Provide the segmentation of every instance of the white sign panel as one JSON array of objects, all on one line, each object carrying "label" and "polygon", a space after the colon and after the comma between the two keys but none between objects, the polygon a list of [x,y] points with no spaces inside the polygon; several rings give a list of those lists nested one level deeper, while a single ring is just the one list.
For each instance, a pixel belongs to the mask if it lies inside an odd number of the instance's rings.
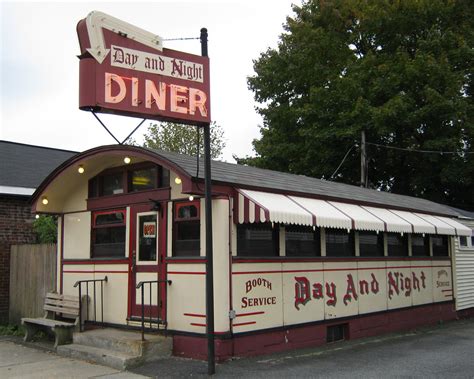
[{"label": "white sign panel", "polygon": [[202,83],[204,79],[203,65],[198,63],[160,55],[148,53],[141,51],[112,45],[111,48],[112,49],[110,57],[111,61],[111,66],[134,70],[171,77],[185,80],[198,82]]}]

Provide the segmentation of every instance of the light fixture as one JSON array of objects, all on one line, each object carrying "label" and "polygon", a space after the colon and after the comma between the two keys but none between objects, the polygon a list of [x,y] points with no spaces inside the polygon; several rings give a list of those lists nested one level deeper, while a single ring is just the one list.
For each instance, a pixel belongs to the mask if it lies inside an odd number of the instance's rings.
[{"label": "light fixture", "polygon": [[78,169],[78,173],[81,174],[83,174],[85,171],[84,167],[82,166],[84,165],[79,165]]},{"label": "light fixture", "polygon": [[49,202],[49,201],[45,195],[42,199],[42,203],[43,205],[47,205]]},{"label": "light fixture", "polygon": [[125,156],[123,161],[124,161],[125,164],[129,164],[131,162],[131,158],[127,156]]},{"label": "light fixture", "polygon": [[194,196],[190,195],[189,197],[189,201],[193,201],[194,200]]},{"label": "light fixture", "polygon": [[36,214],[35,218],[38,219],[40,218],[39,214]]},{"label": "light fixture", "polygon": [[179,177],[176,177],[174,181],[175,181],[175,183],[179,185],[180,183],[181,185],[182,181]]}]

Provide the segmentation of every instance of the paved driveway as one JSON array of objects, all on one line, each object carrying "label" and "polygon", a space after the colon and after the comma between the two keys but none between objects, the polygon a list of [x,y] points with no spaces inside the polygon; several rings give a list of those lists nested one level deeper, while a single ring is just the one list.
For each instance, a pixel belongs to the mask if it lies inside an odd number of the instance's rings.
[{"label": "paved driveway", "polygon": [[[277,354],[269,356],[240,359],[218,365],[216,369],[217,377],[248,378],[292,378],[296,377],[313,378],[392,378],[408,377],[433,378],[474,378],[474,320],[458,321],[431,328],[425,328],[414,332],[395,334],[383,337],[349,341],[325,346],[320,348],[307,349]],[[165,362],[149,364],[133,371],[141,374],[159,377],[206,376],[207,367],[205,362],[181,360],[181,365],[177,357]]]},{"label": "paved driveway", "polygon": [[[453,322],[431,328],[426,328],[413,332],[395,334],[382,337],[357,340],[333,344],[318,348],[300,350],[258,357],[239,359],[217,365],[215,377],[250,378],[292,378],[296,377],[315,378],[396,378],[404,377],[437,378],[474,378],[474,319]],[[161,378],[174,377],[207,377],[207,362],[178,358],[171,358],[144,365],[129,372],[123,372],[110,368],[73,359],[60,357],[53,352],[25,346],[10,339],[0,338],[0,378],[143,378],[143,376]]]}]

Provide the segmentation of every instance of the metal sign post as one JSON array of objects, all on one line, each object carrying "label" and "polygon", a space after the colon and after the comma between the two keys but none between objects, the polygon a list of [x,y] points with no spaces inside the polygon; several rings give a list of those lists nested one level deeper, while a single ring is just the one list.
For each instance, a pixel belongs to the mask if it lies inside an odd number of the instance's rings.
[{"label": "metal sign post", "polygon": [[[212,200],[211,177],[211,159],[210,136],[210,123],[203,124],[204,132],[205,171],[205,203],[206,237],[206,319],[207,331],[208,353],[208,374],[212,376],[215,372],[215,359],[214,336],[214,315],[213,264],[213,252],[212,229]],[[201,53],[203,57],[208,57],[208,34],[206,28],[202,28],[200,36],[201,46]]]}]

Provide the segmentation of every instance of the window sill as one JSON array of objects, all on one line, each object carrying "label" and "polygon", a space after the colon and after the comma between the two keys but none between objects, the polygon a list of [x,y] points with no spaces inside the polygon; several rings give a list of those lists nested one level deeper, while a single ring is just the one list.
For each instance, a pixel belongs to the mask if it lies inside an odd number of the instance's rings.
[{"label": "window sill", "polygon": [[78,259],[63,259],[62,262],[63,265],[67,265],[88,264],[128,264],[130,260],[126,257],[117,257],[115,258],[100,258]]}]

